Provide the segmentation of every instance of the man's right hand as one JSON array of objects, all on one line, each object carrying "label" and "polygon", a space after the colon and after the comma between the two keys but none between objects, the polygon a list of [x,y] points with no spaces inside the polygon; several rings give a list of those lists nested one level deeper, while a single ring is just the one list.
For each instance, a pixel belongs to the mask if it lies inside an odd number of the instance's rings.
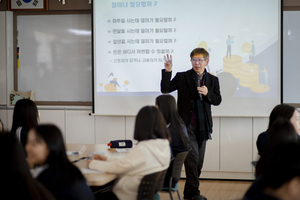
[{"label": "man's right hand", "polygon": [[165,57],[164,55],[165,64],[164,62],[165,68],[165,70],[170,72],[172,69],[172,55],[169,56],[168,53]]}]

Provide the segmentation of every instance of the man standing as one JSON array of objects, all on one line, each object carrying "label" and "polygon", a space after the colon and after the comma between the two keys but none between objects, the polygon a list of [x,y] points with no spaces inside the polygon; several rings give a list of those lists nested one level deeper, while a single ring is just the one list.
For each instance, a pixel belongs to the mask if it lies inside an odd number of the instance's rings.
[{"label": "man standing", "polygon": [[179,72],[171,81],[172,61],[172,56],[165,56],[165,69],[162,70],[161,91],[163,93],[169,93],[176,90],[178,91],[178,111],[187,128],[192,148],[185,160],[186,180],[184,192],[184,199],[201,200],[206,200],[206,197],[200,195],[199,186],[199,178],[203,164],[206,145],[206,140],[211,139],[212,127],[211,105],[219,105],[221,102],[221,96],[218,78],[207,72],[205,68],[209,62],[209,54],[204,48],[196,48],[190,54],[192,69],[185,72]]},{"label": "man standing", "polygon": [[230,56],[231,59],[231,44],[235,43],[234,42],[233,39],[234,38],[229,36],[231,35],[228,35],[228,39],[226,40],[227,48],[226,58],[228,58],[228,53]]}]

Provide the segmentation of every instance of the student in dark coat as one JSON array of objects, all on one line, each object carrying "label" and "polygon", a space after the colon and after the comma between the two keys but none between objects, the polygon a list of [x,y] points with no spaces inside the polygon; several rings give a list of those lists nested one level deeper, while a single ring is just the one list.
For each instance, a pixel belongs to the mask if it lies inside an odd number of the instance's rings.
[{"label": "student in dark coat", "polygon": [[300,147],[299,143],[284,143],[276,146],[273,150],[263,154],[258,162],[258,164],[261,162],[265,164],[258,178],[254,182],[245,195],[244,200],[295,200],[300,199],[300,156],[299,158],[300,151]]},{"label": "student in dark coat", "polygon": [[[285,104],[280,104],[276,106],[273,109],[270,114],[269,121],[268,129],[260,134],[259,135],[257,139],[256,145],[257,145],[258,154],[261,155],[268,143],[269,139],[269,130],[272,125],[277,118],[280,117],[285,118],[289,120],[293,126],[297,134],[298,133],[299,135],[300,129],[299,121],[298,119],[299,115],[297,110],[295,107]],[[300,137],[298,140],[300,141]]]},{"label": "student in dark coat", "polygon": [[54,200],[56,199],[44,186],[34,179],[32,177],[29,170],[28,165],[25,159],[25,155],[23,150],[19,142],[14,135],[7,133],[0,133],[0,149],[2,162],[0,166],[0,183],[1,199],[5,200],[8,199],[36,200]]},{"label": "student in dark coat", "polygon": [[28,134],[28,138],[26,146],[27,158],[28,162],[33,165],[37,165],[36,169],[32,171],[33,176],[49,190],[50,190],[57,199],[66,200],[64,199],[75,200],[94,200],[94,197],[85,179],[79,169],[72,164],[68,159],[66,155],[66,151],[62,135],[60,131],[56,126],[52,125],[41,125],[31,129]]},{"label": "student in dark coat", "polygon": [[[173,96],[169,95],[161,95],[156,98],[156,105],[162,113],[166,121],[168,129],[170,133],[171,137],[171,148],[173,156],[174,158],[178,154],[187,151],[189,151],[190,147],[188,135],[187,130],[184,123],[180,117],[177,111],[177,107],[175,98]],[[166,176],[165,175],[164,187],[169,187],[169,181],[171,174],[170,170],[168,170]],[[178,182],[179,180],[173,178],[172,183],[172,188],[174,188]]]}]

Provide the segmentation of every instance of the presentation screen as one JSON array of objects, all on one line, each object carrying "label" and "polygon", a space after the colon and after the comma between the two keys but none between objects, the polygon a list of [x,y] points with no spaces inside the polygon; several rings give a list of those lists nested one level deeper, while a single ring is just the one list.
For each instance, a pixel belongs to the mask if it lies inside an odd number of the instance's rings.
[{"label": "presentation screen", "polygon": [[[192,67],[190,55],[191,51],[196,48],[205,48],[210,54],[209,63],[206,67],[207,72],[219,78],[222,102],[219,106],[212,106],[213,116],[268,116],[273,107],[280,103],[281,23],[281,2],[277,0],[253,0],[249,1],[231,0],[150,0],[146,1],[122,0],[115,1],[107,0],[103,1],[93,0],[93,50],[94,102],[93,113],[101,115],[136,115],[140,108],[146,105],[154,105],[156,97],[161,94],[160,90],[161,72],[164,67],[164,55],[172,55],[173,61],[172,78],[179,72],[190,70]],[[172,95],[177,96],[176,90]]]}]

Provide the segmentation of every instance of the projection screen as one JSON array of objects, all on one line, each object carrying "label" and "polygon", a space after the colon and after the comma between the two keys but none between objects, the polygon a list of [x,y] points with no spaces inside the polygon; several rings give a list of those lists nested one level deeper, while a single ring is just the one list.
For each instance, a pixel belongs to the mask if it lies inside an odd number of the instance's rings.
[{"label": "projection screen", "polygon": [[[268,116],[273,107],[280,102],[280,76],[281,54],[281,20],[282,10],[280,0],[254,0],[250,1],[230,0],[166,0],[144,1],[122,0],[115,1],[105,0],[93,0],[93,70],[94,86],[93,113],[99,115],[136,115],[139,109],[146,105],[154,105],[156,97],[161,94],[160,90],[161,72],[164,67],[164,55],[168,54],[173,56],[173,63],[172,78],[177,72],[186,71],[192,68],[189,55],[192,50],[198,47],[205,48],[210,54],[210,62],[206,68],[208,72],[219,78],[221,93],[223,100],[221,105],[212,108],[213,116]],[[172,95],[177,96],[176,91]]]}]

